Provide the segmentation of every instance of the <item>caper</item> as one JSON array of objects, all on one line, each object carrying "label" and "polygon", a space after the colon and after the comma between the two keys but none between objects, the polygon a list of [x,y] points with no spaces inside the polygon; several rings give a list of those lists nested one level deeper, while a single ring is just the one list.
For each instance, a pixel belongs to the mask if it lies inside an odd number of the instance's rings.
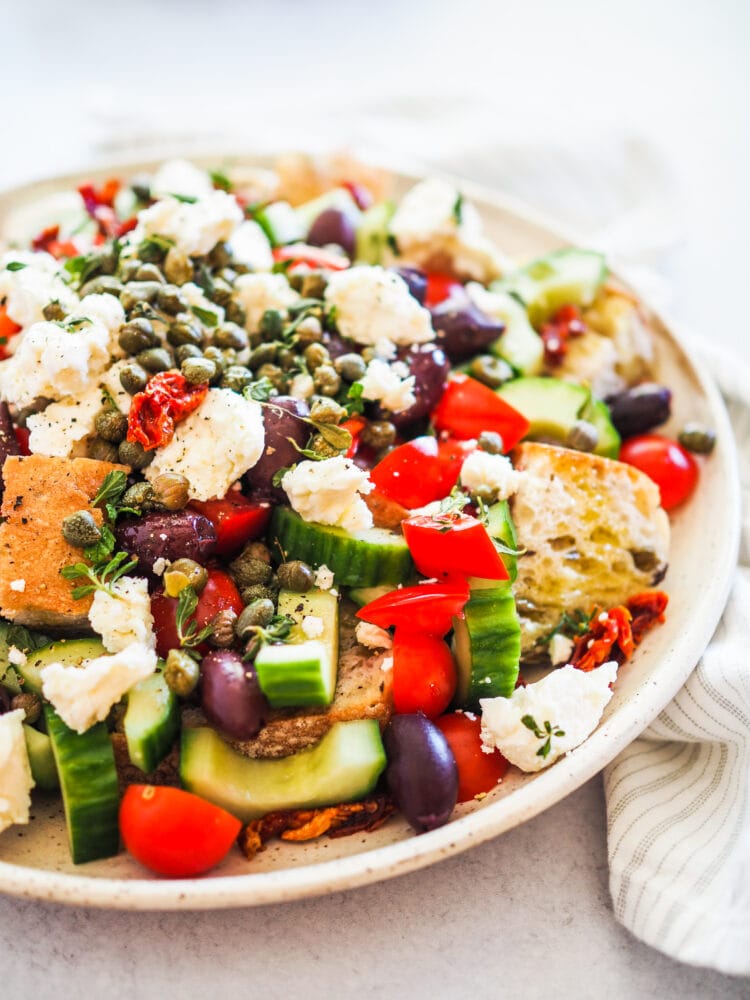
[{"label": "caper", "polygon": [[295,343],[301,350],[312,344],[316,344],[321,342],[323,338],[323,331],[319,321],[314,324],[308,324],[304,321],[295,329]]},{"label": "caper", "polygon": [[396,436],[396,428],[390,421],[371,421],[363,428],[361,436],[362,442],[377,451],[388,447],[394,443]]},{"label": "caper", "polygon": [[242,350],[248,346],[248,336],[245,329],[233,323],[226,323],[217,327],[212,336],[212,343],[221,348],[231,348],[237,350]]},{"label": "caper", "polygon": [[192,344],[198,346],[203,342],[203,330],[197,322],[178,319],[171,323],[167,332],[167,339],[170,344],[174,346],[178,346],[184,344]]},{"label": "caper", "polygon": [[221,388],[229,389],[240,394],[245,387],[253,381],[253,376],[249,369],[243,366],[235,365],[231,365],[226,369],[221,377],[219,384]]},{"label": "caper", "polygon": [[120,261],[119,270],[121,280],[125,283],[134,280],[136,274],[142,263],[139,259],[135,258]]},{"label": "caper", "polygon": [[283,318],[281,312],[275,309],[268,309],[263,314],[260,321],[260,331],[267,339],[276,339],[281,336],[283,325]]},{"label": "caper", "polygon": [[126,437],[128,426],[128,420],[126,415],[114,409],[107,409],[102,411],[95,417],[95,429],[98,435],[106,441],[118,444]]},{"label": "caper", "polygon": [[45,320],[52,322],[55,321],[60,321],[64,319],[66,315],[66,312],[58,300],[53,300],[44,307],[42,311]]},{"label": "caper", "polygon": [[162,311],[171,315],[175,315],[187,309],[189,304],[176,284],[165,284],[160,289],[156,297],[156,304]]},{"label": "caper", "polygon": [[263,343],[253,349],[248,360],[248,365],[251,369],[256,370],[262,365],[266,363],[273,363],[276,359],[279,346],[277,342],[270,342],[268,343]]},{"label": "caper", "polygon": [[164,276],[161,269],[154,263],[142,263],[135,273],[134,277],[136,281],[155,281],[160,283],[164,283]]},{"label": "caper", "polygon": [[133,355],[158,345],[160,340],[155,333],[152,324],[148,319],[142,317],[133,319],[121,326],[118,335],[118,342],[123,351]]},{"label": "caper", "polygon": [[301,294],[306,298],[311,298],[322,299],[327,285],[327,281],[321,272],[312,272],[314,273],[305,274],[303,280],[301,287]]},{"label": "caper", "polygon": [[267,584],[273,575],[271,567],[267,563],[248,554],[244,550],[229,566],[229,572],[240,589],[255,584]]},{"label": "caper", "polygon": [[243,553],[246,557],[258,559],[270,565],[271,561],[271,555],[270,551],[266,545],[259,541],[247,542],[243,549]]},{"label": "caper", "polygon": [[503,439],[499,433],[492,431],[483,431],[479,436],[477,443],[479,449],[489,454],[499,455],[503,453],[504,447]]},{"label": "caper", "polygon": [[95,545],[101,540],[102,534],[91,512],[87,510],[80,510],[65,517],[62,522],[62,535],[69,544],[81,549]]},{"label": "caper", "polygon": [[188,501],[190,484],[186,477],[178,473],[165,472],[155,477],[152,482],[153,494],[155,503],[169,511],[183,510]]},{"label": "caper", "polygon": [[245,641],[253,635],[257,626],[264,627],[269,624],[275,613],[275,609],[273,601],[267,598],[253,599],[243,610],[234,623],[234,630],[238,638]]},{"label": "caper", "polygon": [[212,287],[208,295],[211,300],[218,305],[225,307],[232,300],[233,289],[230,283],[223,279],[214,276]]},{"label": "caper", "polygon": [[366,369],[366,365],[361,356],[355,353],[350,353],[339,356],[334,362],[334,367],[337,372],[344,379],[349,382],[354,382],[360,379],[365,375]]},{"label": "caper", "polygon": [[194,268],[190,258],[175,247],[169,249],[163,264],[165,275],[169,282],[179,286],[191,281],[194,273]]},{"label": "caper", "polygon": [[297,366],[298,356],[296,352],[290,348],[286,347],[279,348],[277,355],[277,362],[279,366],[283,371],[288,372]]},{"label": "caper", "polygon": [[326,424],[339,424],[347,414],[346,409],[330,398],[324,398],[316,399],[312,406],[310,413],[310,419],[317,423]]},{"label": "caper", "polygon": [[301,560],[293,560],[279,564],[277,572],[278,580],[283,588],[298,592],[307,592],[314,585],[315,575],[310,566]]},{"label": "caper", "polygon": [[172,357],[170,353],[166,348],[160,347],[153,347],[138,353],[136,359],[139,364],[150,373],[157,373],[168,370],[172,365]]},{"label": "caper", "polygon": [[474,378],[493,389],[498,388],[514,376],[512,369],[504,360],[488,355],[480,355],[472,360],[469,371]]},{"label": "caper", "polygon": [[275,388],[281,390],[285,388],[287,380],[281,368],[273,364],[268,363],[262,365],[257,369],[256,376],[259,378],[265,378],[269,380]]},{"label": "caper", "polygon": [[87,444],[86,451],[88,457],[100,461],[114,463],[118,461],[118,453],[116,445],[98,436],[90,439]]},{"label": "caper", "polygon": [[183,344],[175,348],[174,353],[176,363],[180,365],[186,360],[188,359],[203,358],[203,351],[197,346],[192,344]]},{"label": "caper", "polygon": [[234,300],[230,300],[225,307],[225,317],[227,321],[235,323],[244,327],[246,320],[246,313],[244,308],[239,303]]},{"label": "caper", "polygon": [[121,294],[123,287],[122,282],[117,278],[112,275],[103,274],[96,277],[85,283],[78,293],[82,299],[85,295],[96,294],[109,294],[117,297]]},{"label": "caper", "polygon": [[224,356],[219,348],[208,346],[203,352],[203,357],[215,363],[217,375],[223,372],[224,368],[227,367]]},{"label": "caper", "polygon": [[236,612],[231,608],[226,608],[219,611],[214,617],[211,622],[212,631],[208,638],[211,644],[219,648],[229,648],[235,643],[235,626],[238,616]]},{"label": "caper", "polygon": [[714,449],[716,442],[716,435],[714,431],[702,425],[695,423],[688,423],[680,432],[678,436],[678,440],[681,445],[689,451],[699,454],[710,454]]},{"label": "caper", "polygon": [[296,328],[297,335],[308,336],[314,336],[318,334],[322,334],[322,326],[320,321],[316,316],[308,315],[300,321]]},{"label": "caper", "polygon": [[169,572],[181,573],[186,577],[189,586],[191,586],[196,593],[200,593],[204,588],[208,581],[208,571],[202,566],[194,560],[187,558],[180,558],[171,563],[169,568]]},{"label": "caper", "polygon": [[584,452],[592,452],[596,447],[599,441],[599,433],[596,427],[588,421],[580,419],[574,422],[569,431],[565,443],[567,447]]},{"label": "caper", "polygon": [[124,390],[132,396],[144,390],[148,381],[148,373],[139,363],[131,362],[120,369],[120,382]]},{"label": "caper", "polygon": [[118,448],[118,455],[120,463],[127,465],[134,469],[139,470],[148,466],[154,458],[154,451],[146,451],[144,447],[138,442],[125,441],[121,442]]},{"label": "caper", "polygon": [[25,713],[24,723],[32,725],[38,721],[42,712],[42,701],[38,694],[28,692],[23,692],[13,697],[10,704],[11,710],[15,710],[22,709]]},{"label": "caper", "polygon": [[[330,366],[330,355],[327,349],[321,343],[311,343],[305,349],[303,353],[308,369],[312,372],[322,365],[326,365]],[[334,369],[334,374],[337,374]]]},{"label": "caper", "polygon": [[324,364],[316,368],[313,374],[313,380],[315,387],[320,394],[327,396],[334,396],[339,390],[341,386],[341,378],[332,365]]},{"label": "caper", "polygon": [[213,268],[221,268],[230,264],[233,259],[231,249],[225,242],[219,242],[213,247],[208,256],[209,265]]},{"label": "caper", "polygon": [[129,507],[139,510],[145,510],[153,507],[153,490],[150,483],[144,481],[135,483],[128,488],[123,495],[122,500],[122,506]]},{"label": "caper", "polygon": [[164,677],[167,685],[174,694],[182,698],[186,698],[190,696],[197,686],[200,675],[199,664],[185,651],[181,649],[171,649],[167,655],[164,670]]},{"label": "caper", "polygon": [[123,287],[120,297],[121,304],[126,313],[130,311],[136,304],[144,302],[149,303],[153,302],[161,286],[159,282],[151,281],[142,282],[132,281]]},{"label": "caper", "polygon": [[195,385],[206,383],[211,381],[217,375],[217,368],[214,362],[204,357],[189,357],[182,362],[181,371],[188,383]]},{"label": "caper", "polygon": [[274,603],[278,592],[278,587],[275,587],[271,581],[268,585],[254,584],[247,587],[241,588],[241,595],[243,602],[247,605],[258,599],[267,599]]}]

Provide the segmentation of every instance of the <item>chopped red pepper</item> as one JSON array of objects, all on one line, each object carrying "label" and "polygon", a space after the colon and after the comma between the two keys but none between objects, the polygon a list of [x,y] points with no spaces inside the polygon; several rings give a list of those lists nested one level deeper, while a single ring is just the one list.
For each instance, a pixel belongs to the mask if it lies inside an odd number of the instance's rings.
[{"label": "chopped red pepper", "polygon": [[175,424],[197,408],[204,400],[208,392],[208,384],[191,385],[180,372],[168,371],[155,375],[149,382],[145,390],[136,394],[133,398],[129,412],[127,440],[140,443],[147,450],[152,450],[169,442],[173,437]]},{"label": "chopped red pepper", "polygon": [[433,515],[415,515],[402,522],[402,530],[416,567],[425,576],[440,579],[460,577],[476,577],[492,580],[509,580],[508,572],[493,542],[484,526],[476,517],[463,513],[446,513]]},{"label": "chopped red pepper", "polygon": [[323,249],[303,244],[297,244],[274,248],[272,252],[274,260],[278,262],[290,262],[290,271],[300,265],[304,265],[310,268],[333,271],[346,270],[350,265],[350,260],[345,256]]},{"label": "chopped red pepper", "polygon": [[478,381],[465,375],[455,375],[448,384],[432,416],[432,422],[438,431],[463,440],[478,438],[483,431],[495,431],[501,435],[505,452],[510,451],[528,432],[530,425],[527,419],[489,388]]},{"label": "chopped red pepper", "polygon": [[444,636],[452,627],[453,616],[463,617],[463,608],[469,597],[469,587],[465,580],[455,579],[448,583],[424,584],[396,589],[378,598],[361,608],[357,613],[358,618],[384,628],[395,626],[436,636]]},{"label": "chopped red pepper", "polygon": [[453,291],[464,286],[452,276],[437,272],[430,272],[426,273],[427,285],[424,304],[427,308],[433,308],[449,298]]},{"label": "chopped red pepper", "polygon": [[341,426],[350,433],[352,440],[345,454],[345,458],[353,458],[357,453],[359,449],[361,441],[361,434],[367,424],[366,419],[358,415],[355,415],[342,422]]},{"label": "chopped red pepper", "polygon": [[60,225],[52,225],[42,230],[37,236],[32,239],[32,249],[38,252],[45,251],[56,259],[60,259],[64,257],[73,257],[78,255],[79,249],[73,240],[59,240]]},{"label": "chopped red pepper", "polygon": [[249,499],[237,490],[230,490],[223,499],[214,499],[202,502],[192,501],[190,506],[206,517],[213,523],[217,536],[215,551],[216,555],[227,555],[236,551],[248,541],[262,537],[270,519],[272,509],[269,503]]},{"label": "chopped red pepper", "polygon": [[559,364],[563,359],[568,349],[568,338],[580,336],[585,332],[585,326],[582,320],[579,308],[571,303],[560,307],[550,320],[543,325],[540,334],[544,345],[546,362],[552,365]]},{"label": "chopped red pepper", "polygon": [[408,508],[420,507],[430,502],[445,498],[457,482],[463,462],[474,446],[462,442],[449,440],[441,441],[429,436],[423,436],[412,440],[394,449],[371,470],[371,480],[382,494]]}]

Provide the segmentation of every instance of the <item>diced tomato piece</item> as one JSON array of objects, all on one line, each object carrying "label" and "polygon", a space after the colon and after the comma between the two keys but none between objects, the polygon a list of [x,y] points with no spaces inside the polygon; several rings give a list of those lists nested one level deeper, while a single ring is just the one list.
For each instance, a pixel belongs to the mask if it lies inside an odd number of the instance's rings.
[{"label": "diced tomato piece", "polygon": [[464,286],[452,276],[437,272],[426,272],[427,285],[424,304],[428,308],[432,308],[449,298],[453,291]]},{"label": "diced tomato piece", "polygon": [[5,359],[10,356],[7,348],[7,344],[9,339],[17,334],[22,328],[9,317],[6,306],[0,303],[0,361]]},{"label": "diced tomato piece", "polygon": [[384,628],[394,626],[443,637],[452,627],[453,616],[463,617],[463,608],[469,597],[469,587],[465,580],[456,580],[443,584],[424,584],[396,589],[378,598],[361,608],[357,613],[358,618]]},{"label": "diced tomato piece", "polygon": [[473,577],[495,580],[507,580],[509,576],[503,561],[483,524],[475,517],[462,513],[428,515],[415,515],[402,522],[402,530],[416,567],[423,575],[440,579],[452,578],[456,576]]},{"label": "diced tomato piece", "polygon": [[443,713],[452,700],[456,687],[456,667],[449,647],[442,638],[397,627],[393,642],[393,694],[395,711],[400,714],[409,714],[421,711],[432,720]]},{"label": "diced tomato piece", "polygon": [[187,791],[167,786],[131,785],[126,791],[121,802],[119,818],[121,835],[126,849],[142,864],[157,874],[174,877],[190,878],[207,872],[223,859],[239,834],[242,823],[227,811]]},{"label": "diced tomato piece", "polygon": [[[219,570],[210,570],[207,583],[198,596],[198,602],[195,613],[187,621],[195,621],[198,631],[210,624],[220,610],[230,609],[239,614],[244,606],[238,590],[230,576]],[[181,648],[176,622],[177,598],[169,598],[160,588],[152,594],[151,609],[154,620],[157,654],[165,659],[170,649]]]},{"label": "diced tomato piece", "polygon": [[310,268],[333,271],[346,270],[350,265],[350,259],[344,256],[324,249],[303,244],[296,244],[274,248],[272,252],[274,260],[278,262],[290,261],[292,268],[302,264]]},{"label": "diced tomato piece", "polygon": [[463,462],[474,446],[460,442],[448,440],[439,442],[435,437],[422,436],[395,448],[372,469],[371,479],[380,492],[408,508],[420,507],[432,501],[445,498],[458,480]]},{"label": "diced tomato piece", "polygon": [[345,454],[345,458],[353,458],[358,452],[361,442],[361,434],[367,423],[367,421],[362,416],[354,415],[341,423],[341,426],[351,434],[352,441]]},{"label": "diced tomato piece", "polygon": [[270,519],[272,509],[270,503],[252,500],[235,490],[230,490],[223,499],[217,499],[206,501],[192,501],[190,506],[209,519],[216,529],[217,541],[215,551],[217,555],[228,555],[236,551],[248,541],[262,537]]},{"label": "diced tomato piece", "polygon": [[492,753],[486,753],[482,750],[480,718],[471,714],[454,713],[435,718],[435,724],[441,731],[445,737],[455,758],[458,770],[459,781],[457,802],[466,802],[490,792],[504,776],[509,766],[507,760],[496,750]]},{"label": "diced tomato piece", "polygon": [[478,381],[465,375],[453,375],[432,415],[432,421],[437,431],[465,440],[478,437],[484,431],[494,431],[501,435],[506,454],[528,433],[530,425],[528,420],[492,390]]}]

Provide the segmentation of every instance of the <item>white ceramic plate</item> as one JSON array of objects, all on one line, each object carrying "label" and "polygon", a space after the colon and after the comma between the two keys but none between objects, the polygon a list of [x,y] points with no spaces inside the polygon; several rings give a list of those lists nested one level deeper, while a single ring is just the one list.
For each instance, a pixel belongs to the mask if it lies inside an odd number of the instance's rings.
[{"label": "white ceramic plate", "polygon": [[[484,801],[458,807],[450,824],[418,837],[398,818],[374,833],[331,840],[326,838],[298,845],[274,842],[250,864],[235,851],[211,874],[200,879],[175,881],[144,877],[144,870],[126,855],[77,867],[70,862],[61,803],[57,798],[34,797],[33,822],[27,827],[12,827],[0,837],[0,892],[66,903],[128,909],[189,909],[245,906],[289,900],[345,889],[396,876],[433,863],[496,836],[534,816],[566,796],[600,770],[647,726],[684,683],[711,637],[726,600],[737,553],[740,505],[731,427],[718,392],[662,321],[653,317],[657,332],[658,378],[674,390],[674,413],[666,432],[675,431],[690,418],[714,427],[719,437],[716,451],[704,464],[699,491],[672,519],[673,536],[670,569],[662,586],[671,594],[666,624],[652,631],[620,674],[614,696],[598,729],[583,745],[538,775],[522,775],[514,770]],[[542,219],[486,190],[462,182],[461,189],[479,205],[489,235],[511,256],[524,259],[570,242]],[[0,238],[15,230],[35,202],[92,178],[92,174],[38,183],[0,195]],[[155,165],[140,163],[94,171],[93,180],[151,170]],[[414,182],[415,177],[398,173],[395,181],[399,194]],[[234,157],[235,162],[267,166],[268,159]]]}]

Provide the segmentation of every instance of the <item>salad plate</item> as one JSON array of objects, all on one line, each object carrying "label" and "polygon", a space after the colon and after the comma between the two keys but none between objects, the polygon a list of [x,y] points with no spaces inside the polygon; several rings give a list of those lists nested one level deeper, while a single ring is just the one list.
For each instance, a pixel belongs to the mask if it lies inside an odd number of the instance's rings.
[{"label": "salad plate", "polygon": [[[422,868],[499,835],[553,805],[602,769],[657,716],[686,680],[709,641],[726,602],[737,556],[740,517],[739,490],[731,426],[718,391],[667,321],[649,311],[656,344],[656,378],[673,391],[672,414],[663,431],[673,436],[689,421],[713,428],[718,443],[710,457],[701,463],[700,485],[688,502],[672,513],[669,570],[662,586],[670,594],[666,622],[649,633],[619,674],[613,696],[598,727],[586,741],[546,770],[526,775],[512,768],[500,784],[482,800],[458,805],[447,825],[417,836],[399,815],[375,831],[336,839],[322,838],[302,843],[272,841],[250,862],[234,850],[209,875],[193,879],[163,879],[147,876],[144,869],[127,854],[78,866],[70,861],[62,804],[58,798],[35,794],[30,825],[9,829],[0,838],[0,892],[70,904],[130,909],[173,909],[237,907],[273,903],[352,888]],[[487,234],[513,260],[523,261],[573,243],[554,224],[494,192],[460,180],[456,185],[478,208]],[[0,194],[0,242],[34,229],[40,209],[85,181],[134,176],[157,168],[157,163],[129,163],[28,185]],[[214,156],[194,160],[207,168],[220,164],[271,167],[270,157]],[[400,196],[420,178],[406,172],[392,171],[395,197]]]}]

